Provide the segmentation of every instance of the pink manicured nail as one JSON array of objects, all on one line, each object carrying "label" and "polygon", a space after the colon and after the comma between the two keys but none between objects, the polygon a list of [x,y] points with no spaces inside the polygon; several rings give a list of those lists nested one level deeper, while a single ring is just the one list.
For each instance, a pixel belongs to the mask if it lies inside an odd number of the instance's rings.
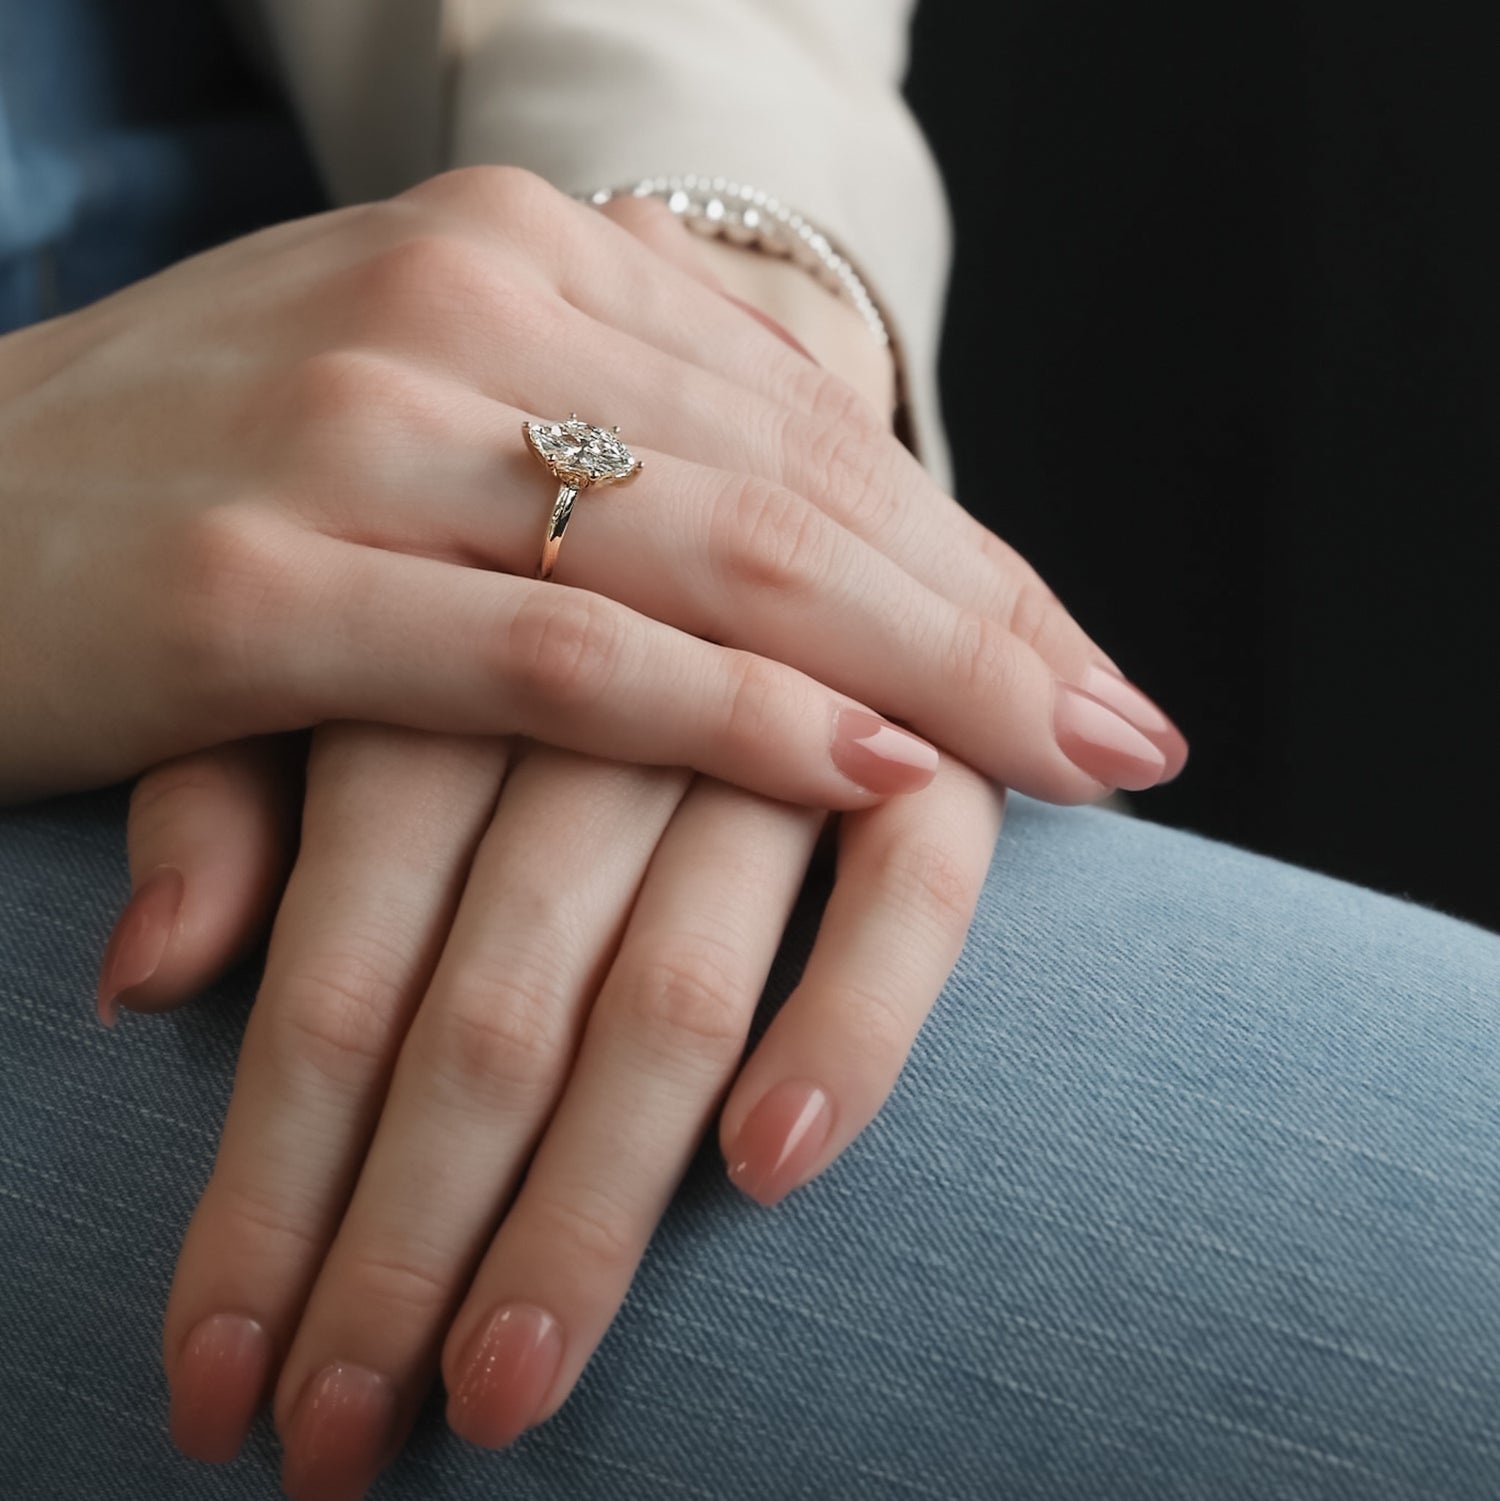
[{"label": "pink manicured nail", "polygon": [[396,1391],[388,1378],[358,1366],[334,1362],[310,1378],[294,1410],[286,1435],[281,1484],[291,1501],[359,1501],[376,1477],[394,1440],[398,1411]]},{"label": "pink manicured nail", "polygon": [[832,1124],[832,1112],[828,1097],[819,1087],[803,1082],[785,1082],[773,1088],[750,1113],[736,1135],[729,1154],[729,1178],[737,1187],[764,1206],[774,1205],[796,1187],[824,1149]]},{"label": "pink manicured nail", "polygon": [[273,1354],[269,1335],[261,1323],[240,1314],[215,1314],[196,1324],[184,1345],[172,1385],[169,1423],[172,1441],[188,1457],[214,1464],[235,1459],[261,1400]]},{"label": "pink manicured nail", "polygon": [[107,944],[102,962],[97,997],[98,1018],[107,1026],[114,1026],[122,993],[149,980],[159,966],[178,918],[185,886],[181,872],[167,865],[153,872],[132,897],[118,919]]},{"label": "pink manicured nail", "polygon": [[563,1354],[563,1336],[558,1322],[542,1309],[526,1304],[507,1304],[496,1310],[475,1338],[447,1407],[447,1423],[461,1438],[492,1450],[506,1447],[532,1424],[555,1379]]},{"label": "pink manicured nail", "polygon": [[868,711],[846,707],[837,710],[831,757],[838,770],[860,786],[881,795],[915,791],[929,784],[938,766],[938,751],[926,742]]},{"label": "pink manicured nail", "polygon": [[1149,739],[1107,705],[1088,694],[1060,681],[1055,688],[1054,733],[1063,753],[1090,776],[1110,787],[1141,790],[1159,783],[1166,769],[1166,757]]},{"label": "pink manicured nail", "polygon": [[730,301],[741,308],[800,354],[816,365],[820,363],[816,359],[783,325],[755,306],[726,292],[722,294]]},{"label": "pink manicured nail", "polygon": [[1152,742],[1165,758],[1167,766],[1162,781],[1171,780],[1180,773],[1188,757],[1188,741],[1159,707],[1135,686],[1108,669],[1098,665],[1091,665],[1082,676],[1080,688],[1122,716]]}]

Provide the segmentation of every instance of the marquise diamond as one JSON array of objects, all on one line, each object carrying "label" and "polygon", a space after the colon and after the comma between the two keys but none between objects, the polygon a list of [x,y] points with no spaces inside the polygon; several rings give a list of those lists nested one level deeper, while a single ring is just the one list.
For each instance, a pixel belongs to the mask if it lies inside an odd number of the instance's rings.
[{"label": "marquise diamond", "polygon": [[536,453],[559,480],[577,486],[612,482],[624,479],[637,470],[637,461],[615,433],[581,421],[576,416],[566,421],[551,423],[525,422],[524,427],[527,439]]}]

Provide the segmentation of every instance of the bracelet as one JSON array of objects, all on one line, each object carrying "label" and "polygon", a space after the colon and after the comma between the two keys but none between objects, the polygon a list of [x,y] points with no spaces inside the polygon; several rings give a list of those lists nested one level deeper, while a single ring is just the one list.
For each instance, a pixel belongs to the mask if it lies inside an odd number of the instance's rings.
[{"label": "bracelet", "polygon": [[762,190],[722,178],[706,178],[688,175],[643,179],[633,184],[576,195],[583,201],[599,207],[617,196],[649,197],[664,201],[670,210],[698,232],[786,258],[812,273],[823,285],[855,307],[881,348],[892,344],[887,324],[873,295],[842,248],[812,222]]}]

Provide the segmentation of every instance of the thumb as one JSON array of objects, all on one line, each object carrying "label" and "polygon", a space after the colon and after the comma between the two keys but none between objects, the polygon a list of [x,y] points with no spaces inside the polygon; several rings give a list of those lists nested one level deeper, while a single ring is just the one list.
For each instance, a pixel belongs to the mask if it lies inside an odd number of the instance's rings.
[{"label": "thumb", "polygon": [[235,742],[164,763],[141,777],[131,796],[127,835],[133,894],[112,931],[102,960],[97,1009],[103,1024],[113,1026],[120,1006],[146,1013],[171,1009],[191,998],[250,946],[267,925],[295,854],[301,783],[297,770],[303,747],[302,737],[274,737]]}]

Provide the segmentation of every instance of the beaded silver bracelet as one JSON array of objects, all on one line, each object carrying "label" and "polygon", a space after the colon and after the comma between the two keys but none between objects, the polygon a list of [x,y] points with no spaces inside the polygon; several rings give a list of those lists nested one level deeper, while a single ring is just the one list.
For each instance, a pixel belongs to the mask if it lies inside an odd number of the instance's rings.
[{"label": "beaded silver bracelet", "polygon": [[825,287],[854,306],[881,347],[890,347],[891,341],[885,318],[868,287],[840,246],[817,226],[764,191],[720,177],[708,178],[691,175],[648,178],[624,186],[577,195],[584,201],[599,207],[617,197],[648,197],[658,199],[695,231],[789,259],[813,274]]}]

